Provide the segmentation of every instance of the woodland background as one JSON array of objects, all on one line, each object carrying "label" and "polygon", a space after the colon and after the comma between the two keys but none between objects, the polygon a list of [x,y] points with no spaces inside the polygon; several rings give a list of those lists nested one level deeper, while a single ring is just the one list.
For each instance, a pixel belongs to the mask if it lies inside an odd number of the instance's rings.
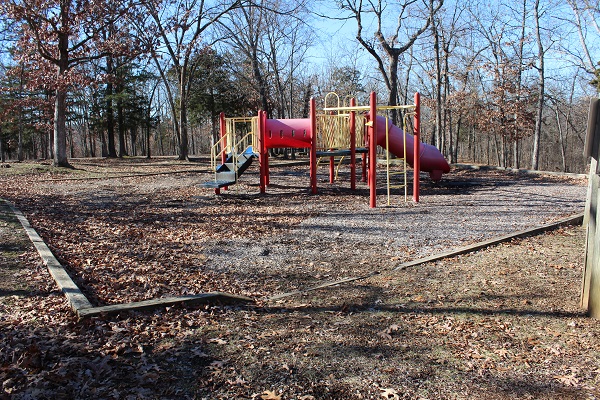
[{"label": "woodland background", "polygon": [[471,162],[511,167],[585,173],[587,163],[582,154],[589,99],[597,94],[600,56],[600,5],[598,0],[522,0],[516,1],[444,0],[339,0],[335,1],[241,0],[100,0],[96,1],[2,0],[0,4],[0,149],[1,160],[53,159],[56,166],[68,166],[69,157],[177,156],[181,159],[207,152],[218,131],[218,114],[223,111],[228,116],[253,116],[261,108],[274,118],[300,118],[307,115],[309,98],[314,96],[321,102],[330,90],[366,102],[369,91],[377,91],[381,104],[411,104],[414,91],[422,92],[424,106],[422,139],[436,145],[451,162]]}]

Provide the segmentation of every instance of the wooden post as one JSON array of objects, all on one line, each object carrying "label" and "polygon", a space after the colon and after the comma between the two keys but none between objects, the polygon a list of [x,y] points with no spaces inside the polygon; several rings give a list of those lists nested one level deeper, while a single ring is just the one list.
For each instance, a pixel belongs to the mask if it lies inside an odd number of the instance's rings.
[{"label": "wooden post", "polygon": [[600,320],[600,234],[597,232],[600,220],[599,221],[598,206],[600,203],[600,194],[599,190],[600,176],[599,164],[600,152],[600,99],[593,99],[590,104],[590,109],[588,117],[588,127],[584,155],[591,157],[588,191],[584,219],[587,224],[587,230],[584,273],[583,278],[581,298],[581,306],[586,309],[589,315]]}]

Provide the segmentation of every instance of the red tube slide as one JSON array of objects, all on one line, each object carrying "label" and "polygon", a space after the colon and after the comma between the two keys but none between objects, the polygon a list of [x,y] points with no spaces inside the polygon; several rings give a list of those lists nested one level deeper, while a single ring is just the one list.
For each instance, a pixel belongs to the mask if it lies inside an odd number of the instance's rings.
[{"label": "red tube slide", "polygon": [[[430,176],[433,181],[438,181],[442,178],[442,174],[450,172],[450,166],[439,150],[434,146],[424,143],[420,143],[420,163],[421,171],[429,172]],[[404,157],[404,149],[403,130],[389,122],[389,137],[388,139],[389,149],[386,145],[386,118],[378,115],[377,120],[377,144],[398,157]],[[406,142],[407,150],[406,155],[407,161],[412,167],[414,159],[414,138],[411,134],[406,134]]]},{"label": "red tube slide", "polygon": [[265,142],[266,148],[281,148],[285,147],[294,148],[310,148],[313,135],[311,131],[311,120],[307,118],[305,119],[267,119],[265,129]]}]

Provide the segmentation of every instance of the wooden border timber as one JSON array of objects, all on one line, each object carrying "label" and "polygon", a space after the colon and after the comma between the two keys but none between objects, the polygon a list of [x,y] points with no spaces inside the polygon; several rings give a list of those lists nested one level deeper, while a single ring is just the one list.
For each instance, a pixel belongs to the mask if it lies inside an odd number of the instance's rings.
[{"label": "wooden border timber", "polygon": [[529,174],[533,175],[554,176],[569,178],[580,179],[588,179],[588,174],[584,174],[563,172],[548,171],[540,170],[518,169],[509,167],[504,167],[484,165],[471,164],[461,163],[455,163],[450,166],[457,169],[472,170],[492,171],[494,170],[507,172],[511,172],[517,174]]},{"label": "wooden border timber", "polygon": [[583,220],[583,212],[557,221],[533,228],[512,233],[507,235],[496,237],[491,239],[455,249],[416,260],[403,263],[394,268],[394,271],[400,270],[404,270],[411,267],[429,262],[464,254],[469,253],[488,247],[508,241],[514,238],[518,238],[536,235],[562,226],[575,225],[580,225]]},{"label": "wooden border timber", "polygon": [[[138,302],[96,307],[91,304],[71,279],[62,266],[56,259],[38,234],[30,225],[24,215],[7,201],[3,200],[11,209],[23,226],[38,251],[42,257],[50,272],[67,298],[71,307],[77,314],[79,318],[98,316],[134,310],[143,310],[183,303],[194,304],[208,304],[216,302],[225,304],[255,302],[252,298],[217,292],[213,292],[196,295],[147,300]],[[400,264],[391,271],[404,270],[422,264],[475,251],[516,238],[530,236],[563,226],[581,224],[583,220],[583,214],[579,214],[534,228],[521,231],[445,252],[439,254]],[[272,301],[320,289],[364,279],[381,274],[381,272],[377,271],[363,276],[344,278],[340,280],[325,283],[312,287],[269,297],[265,301]],[[58,279],[61,279],[62,287]]]},{"label": "wooden border timber", "polygon": [[225,304],[230,304],[254,302],[252,298],[218,292],[214,292],[185,296],[153,299],[129,303],[94,307],[71,278],[65,269],[56,258],[40,236],[31,226],[25,216],[8,201],[0,199],[8,206],[20,222],[42,259],[59,288],[65,295],[72,310],[81,318],[112,314],[127,311],[139,311],[177,304],[212,304],[216,303]]},{"label": "wooden border timber", "polygon": [[[517,232],[507,235],[494,238],[467,246],[462,247],[427,257],[403,263],[390,271],[405,270],[412,267],[442,259],[472,252],[516,238],[531,236],[563,226],[574,225],[578,225],[582,223],[583,219],[583,214],[576,214],[576,215],[534,228]],[[311,287],[290,292],[284,293],[269,297],[264,301],[269,301],[280,300],[284,298],[342,284],[365,279],[382,274],[382,272],[377,271],[362,276],[345,278],[338,280],[324,283]]]},{"label": "wooden border timber", "polygon": [[20,222],[31,241],[41,257],[49,272],[56,282],[60,290],[64,293],[71,308],[76,312],[83,309],[92,308],[93,306],[70,277],[64,268],[55,257],[51,251],[36,231],[31,226],[25,216],[9,202],[4,201],[9,207]]},{"label": "wooden border timber", "polygon": [[82,309],[77,311],[78,317],[83,318],[103,315],[114,314],[125,311],[138,311],[149,310],[160,307],[185,303],[186,304],[215,304],[213,303],[230,304],[254,302],[251,298],[218,292],[212,292],[196,295],[153,299],[135,302]]}]

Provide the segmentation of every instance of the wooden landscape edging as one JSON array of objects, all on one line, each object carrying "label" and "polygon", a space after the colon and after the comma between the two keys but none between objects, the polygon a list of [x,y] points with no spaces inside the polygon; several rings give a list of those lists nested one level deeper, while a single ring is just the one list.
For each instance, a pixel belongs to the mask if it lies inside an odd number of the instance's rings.
[{"label": "wooden landscape edging", "polygon": [[530,236],[534,235],[563,226],[574,225],[580,225],[583,221],[583,213],[582,213],[537,227],[494,238],[455,249],[416,260],[403,263],[394,268],[394,271],[400,270],[404,270],[411,267],[433,261],[464,254],[476,251],[481,249],[487,247],[505,242],[515,238]]},{"label": "wooden landscape edging", "polygon": [[38,252],[51,275],[56,282],[60,290],[64,293],[71,308],[76,312],[81,309],[92,308],[93,306],[70,277],[64,268],[55,257],[38,233],[33,229],[24,215],[10,203],[4,200],[4,202],[8,205],[23,227],[28,236]]},{"label": "wooden landscape edging", "polygon": [[[515,238],[531,236],[563,226],[574,225],[580,225],[583,220],[583,213],[582,213],[537,227],[490,239],[488,240],[440,253],[427,257],[403,263],[391,270],[392,272],[403,270],[419,265],[480,250],[480,249],[505,242]],[[361,276],[344,278],[339,280],[327,282],[314,286],[308,288],[280,294],[265,299],[265,301],[273,301],[316,290],[330,287],[350,282],[366,279],[381,274],[381,272],[377,271]]]},{"label": "wooden landscape edging", "polygon": [[25,216],[8,201],[1,199],[8,206],[20,222],[58,286],[65,295],[72,310],[81,318],[119,313],[125,311],[134,311],[147,310],[177,304],[229,304],[253,302],[254,300],[248,297],[218,292],[213,292],[194,295],[175,297],[161,298],[121,304],[94,307],[71,278],[65,269],[56,258],[40,236],[31,226]]},{"label": "wooden landscape edging", "polygon": [[[38,234],[30,225],[25,216],[11,204],[5,200],[0,199],[9,206],[22,225],[60,289],[65,295],[73,311],[81,318],[112,314],[127,311],[139,311],[183,303],[190,304],[211,304],[215,303],[226,304],[247,303],[254,302],[254,299],[247,297],[218,292],[212,292],[195,295],[144,300],[145,301],[94,307],[77,286]],[[403,263],[390,271],[404,270],[414,266],[472,252],[516,238],[530,236],[563,226],[581,224],[584,214],[582,213],[537,227],[494,238],[427,257]],[[378,270],[371,273],[357,277],[350,277],[324,283],[311,287],[269,297],[265,301],[279,300],[288,297],[320,289],[369,278],[381,274]]]},{"label": "wooden landscape edging", "polygon": [[589,175],[585,174],[552,171],[536,170],[523,169],[519,168],[505,167],[482,165],[459,163],[455,163],[450,166],[458,169],[475,170],[489,171],[494,170],[517,173],[525,174],[540,175],[555,176],[572,178],[579,179],[587,179]]},{"label": "wooden landscape edging", "polygon": [[231,304],[253,302],[254,300],[248,297],[234,295],[218,292],[210,292],[197,295],[152,299],[136,302],[81,309],[76,312],[80,318],[117,313],[124,311],[137,311],[146,310],[183,303],[188,304],[212,304],[216,303],[225,304]]}]

